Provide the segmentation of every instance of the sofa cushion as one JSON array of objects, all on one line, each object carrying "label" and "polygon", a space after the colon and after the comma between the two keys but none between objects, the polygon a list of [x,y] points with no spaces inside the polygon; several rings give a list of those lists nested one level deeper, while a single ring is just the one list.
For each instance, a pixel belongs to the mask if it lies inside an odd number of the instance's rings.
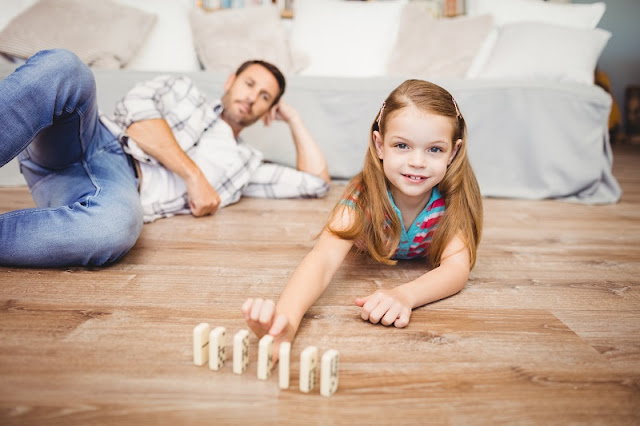
[{"label": "sofa cushion", "polygon": [[103,0],[99,2],[80,0],[41,0],[14,18],[0,34],[0,52],[22,58],[28,58],[40,50],[52,48],[65,48],[74,52],[88,65],[101,68],[119,68],[127,64],[141,46],[156,20],[156,16],[137,9],[116,4],[109,0]]},{"label": "sofa cushion", "polygon": [[381,76],[386,74],[387,63],[396,38],[400,15],[407,1],[403,0],[368,1],[320,0],[298,0],[294,1],[295,12],[291,32],[291,44],[308,56],[310,61],[309,66],[302,71],[302,75],[352,77]]},{"label": "sofa cushion", "polygon": [[191,11],[190,18],[195,46],[198,57],[204,69],[211,71],[234,72],[240,64],[247,60],[258,59],[267,61],[277,66],[283,73],[288,74],[298,72],[306,64],[303,56],[293,54],[277,7],[249,7],[238,9],[225,9],[209,12],[196,8]]},{"label": "sofa cushion", "polygon": [[523,22],[504,25],[500,31],[498,39],[486,64],[480,71],[477,78],[505,79],[540,79],[564,81],[572,81],[585,84],[593,84],[596,65],[601,53],[611,36],[610,32],[600,29],[581,29],[531,22]]},{"label": "sofa cushion", "polygon": [[451,18],[433,19],[425,8],[415,3],[409,3],[401,14],[398,36],[387,65],[387,72],[391,75],[400,75],[428,80],[438,78],[460,78],[464,77],[483,41],[491,29],[494,21],[490,15]]}]

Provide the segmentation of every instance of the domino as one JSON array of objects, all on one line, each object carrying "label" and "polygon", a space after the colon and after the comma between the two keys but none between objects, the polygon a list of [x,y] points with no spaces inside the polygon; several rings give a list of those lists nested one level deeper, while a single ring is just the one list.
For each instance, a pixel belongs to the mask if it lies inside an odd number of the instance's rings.
[{"label": "domino", "polygon": [[307,393],[311,392],[314,388],[316,383],[316,376],[318,361],[318,349],[314,346],[309,346],[302,351],[300,358],[300,381],[299,383],[300,391]]},{"label": "domino", "polygon": [[219,326],[212,330],[209,335],[209,368],[212,370],[217,371],[224,366],[226,359],[226,352],[225,348],[226,340],[226,328]]},{"label": "domino", "polygon": [[194,327],[193,334],[193,348],[194,364],[198,366],[202,366],[208,361],[209,351],[208,344],[209,346],[209,339],[210,327],[208,323],[201,323]]},{"label": "domino", "polygon": [[334,349],[330,349],[323,354],[321,361],[321,378],[320,391],[321,395],[328,397],[337,391],[338,385],[339,352]]},{"label": "domino", "polygon": [[257,375],[258,379],[262,380],[266,380],[270,377],[273,364],[272,346],[274,341],[273,336],[267,334],[262,337],[259,342],[258,364],[257,369]]},{"label": "domino", "polygon": [[246,370],[248,366],[249,362],[249,330],[243,329],[234,334],[233,355],[233,372],[236,374],[243,374]]},{"label": "domino", "polygon": [[279,385],[280,389],[288,389],[290,380],[290,354],[291,342],[281,342],[279,350]]}]

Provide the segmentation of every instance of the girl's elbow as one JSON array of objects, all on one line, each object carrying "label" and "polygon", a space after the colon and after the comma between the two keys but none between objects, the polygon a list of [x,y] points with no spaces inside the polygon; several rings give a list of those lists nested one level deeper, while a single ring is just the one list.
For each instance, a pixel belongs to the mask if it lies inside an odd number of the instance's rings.
[{"label": "girl's elbow", "polygon": [[459,278],[459,280],[457,280],[457,289],[456,293],[462,291],[466,285],[468,281],[470,273],[470,269],[468,268],[464,268],[466,269],[461,270]]}]

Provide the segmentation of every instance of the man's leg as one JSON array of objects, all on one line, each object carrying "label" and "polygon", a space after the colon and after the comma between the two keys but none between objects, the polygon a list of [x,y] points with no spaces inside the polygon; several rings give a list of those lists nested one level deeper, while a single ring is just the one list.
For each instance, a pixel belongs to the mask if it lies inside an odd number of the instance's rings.
[{"label": "man's leg", "polygon": [[12,74],[0,83],[0,164],[4,164],[19,152],[21,168],[38,208],[15,211],[0,215],[0,264],[31,266],[98,265],[114,261],[126,253],[135,243],[142,227],[142,212],[133,171],[117,140],[99,121],[96,100],[95,82],[91,72],[72,52],[57,50],[38,53]]}]

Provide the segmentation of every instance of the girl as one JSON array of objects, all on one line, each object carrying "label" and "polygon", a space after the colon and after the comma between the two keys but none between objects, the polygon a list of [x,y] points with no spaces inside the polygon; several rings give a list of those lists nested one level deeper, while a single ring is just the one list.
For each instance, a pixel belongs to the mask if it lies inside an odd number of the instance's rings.
[{"label": "girl", "polygon": [[360,317],[371,322],[404,327],[409,323],[412,309],[457,293],[463,288],[474,265],[482,228],[482,200],[477,182],[467,157],[465,122],[454,99],[448,91],[432,83],[419,80],[408,80],[395,89],[384,102],[371,128],[369,147],[363,170],[351,180],[340,203],[336,205],[316,245],[296,269],[280,297],[277,306],[271,300],[247,299],[241,308],[249,327],[260,337],[267,333],[273,335],[277,342],[292,341],[305,312],[321,295],[353,245],[369,253],[376,261],[393,265],[396,259],[407,259],[426,256],[431,270],[414,280],[390,290],[379,290],[369,296],[355,299],[355,303],[362,308]]}]

